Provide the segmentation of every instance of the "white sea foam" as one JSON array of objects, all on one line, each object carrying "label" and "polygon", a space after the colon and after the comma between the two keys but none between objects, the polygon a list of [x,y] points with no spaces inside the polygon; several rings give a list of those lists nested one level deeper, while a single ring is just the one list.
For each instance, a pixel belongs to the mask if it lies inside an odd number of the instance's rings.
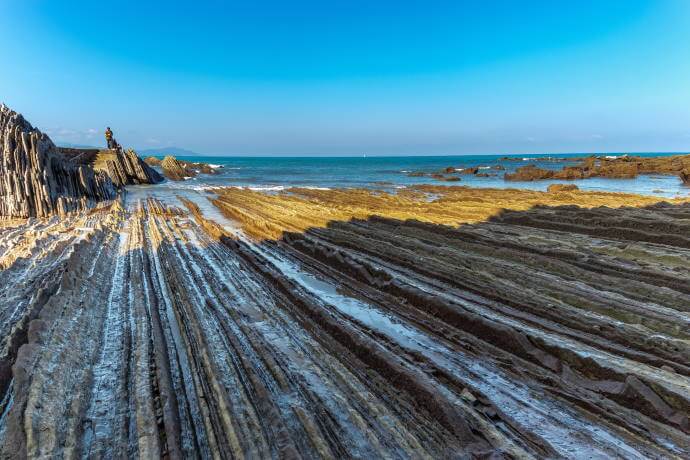
[{"label": "white sea foam", "polygon": [[240,187],[236,187],[239,188],[248,189],[254,191],[281,191],[286,189],[286,186],[276,185],[274,186],[256,186]]}]

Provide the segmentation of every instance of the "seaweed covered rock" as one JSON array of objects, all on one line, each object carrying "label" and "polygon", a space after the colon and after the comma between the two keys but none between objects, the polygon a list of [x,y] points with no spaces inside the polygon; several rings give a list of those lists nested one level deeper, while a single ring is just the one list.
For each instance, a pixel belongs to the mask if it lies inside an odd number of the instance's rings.
[{"label": "seaweed covered rock", "polygon": [[90,166],[75,161],[71,158],[62,154],[49,137],[35,128],[20,114],[11,110],[3,104],[0,108],[0,216],[15,217],[44,217],[89,208],[98,201],[111,199],[116,196],[116,190],[107,174],[96,171]]}]

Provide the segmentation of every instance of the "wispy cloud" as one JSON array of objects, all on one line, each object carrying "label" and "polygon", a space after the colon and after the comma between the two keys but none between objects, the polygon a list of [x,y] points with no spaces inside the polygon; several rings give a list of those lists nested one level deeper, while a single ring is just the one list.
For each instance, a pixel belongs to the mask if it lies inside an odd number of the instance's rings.
[{"label": "wispy cloud", "polygon": [[63,127],[56,127],[52,128],[44,129],[43,132],[58,142],[82,142],[91,140],[98,137],[99,132],[96,128],[80,129],[75,129]]}]

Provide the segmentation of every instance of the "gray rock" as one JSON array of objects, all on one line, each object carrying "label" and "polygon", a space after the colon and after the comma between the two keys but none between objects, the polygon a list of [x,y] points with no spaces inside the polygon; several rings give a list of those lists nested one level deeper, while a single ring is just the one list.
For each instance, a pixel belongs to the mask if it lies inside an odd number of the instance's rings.
[{"label": "gray rock", "polygon": [[99,201],[113,199],[116,195],[116,190],[110,178],[104,172],[96,171],[90,166],[76,163],[61,153],[48,136],[36,129],[20,115],[2,104],[0,108],[0,216],[15,217],[45,217],[56,214],[63,215],[70,212],[89,208]]}]

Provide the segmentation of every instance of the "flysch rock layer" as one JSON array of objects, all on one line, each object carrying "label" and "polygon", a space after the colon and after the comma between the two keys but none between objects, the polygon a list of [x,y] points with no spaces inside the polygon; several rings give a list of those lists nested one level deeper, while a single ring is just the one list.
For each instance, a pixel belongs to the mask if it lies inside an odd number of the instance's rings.
[{"label": "flysch rock layer", "polygon": [[193,177],[195,174],[192,172],[188,172],[182,163],[174,157],[170,156],[166,156],[161,163],[161,166],[166,177],[171,180],[178,181],[184,180],[185,177]]},{"label": "flysch rock layer", "polygon": [[106,172],[117,187],[128,185],[155,184],[162,181],[163,177],[138,156],[134,150],[130,149],[126,152],[119,150],[100,150],[96,148],[74,148],[58,147],[59,152],[76,163],[90,166],[97,170]]},{"label": "flysch rock layer", "polygon": [[165,176],[170,180],[179,181],[194,177],[201,173],[202,174],[216,174],[216,171],[213,166],[206,163],[198,162],[192,162],[183,160],[179,160],[173,156],[166,156],[162,161],[154,157],[150,157],[144,160],[149,166],[160,166],[162,169]]},{"label": "flysch rock layer", "polygon": [[[690,205],[680,203],[614,208],[543,207],[511,211],[461,227],[379,217],[339,221],[256,243],[239,231],[249,220],[288,224],[301,197],[227,192],[216,201],[223,214],[246,218],[233,222],[222,220],[204,194],[185,193],[184,209],[150,198],[158,189],[152,187],[128,202],[68,216],[0,226],[0,364],[0,458],[404,458],[690,458],[690,449],[689,260]],[[458,200],[477,190],[457,188],[442,204],[456,221],[475,215],[479,201]],[[310,199],[311,208],[343,209],[349,196],[365,197],[365,191],[319,191],[323,203]],[[484,191],[484,205],[505,196],[515,202],[526,196],[514,191]],[[576,192],[570,200],[601,199],[612,205],[618,195]],[[531,192],[550,202],[567,199],[567,194]]]},{"label": "flysch rock layer", "polygon": [[119,187],[127,185],[154,184],[162,181],[163,177],[157,172],[143,161],[134,151],[130,149],[126,152],[120,152],[113,154],[111,158],[103,162],[103,166],[96,169],[100,168],[108,174],[115,185]]},{"label": "flysch rock layer", "polygon": [[112,199],[117,194],[110,178],[104,173],[98,172],[86,165],[78,164],[61,154],[49,137],[36,129],[19,114],[11,110],[3,104],[0,109],[0,217],[45,217],[56,214],[63,215],[69,212],[89,208],[99,201]]}]

